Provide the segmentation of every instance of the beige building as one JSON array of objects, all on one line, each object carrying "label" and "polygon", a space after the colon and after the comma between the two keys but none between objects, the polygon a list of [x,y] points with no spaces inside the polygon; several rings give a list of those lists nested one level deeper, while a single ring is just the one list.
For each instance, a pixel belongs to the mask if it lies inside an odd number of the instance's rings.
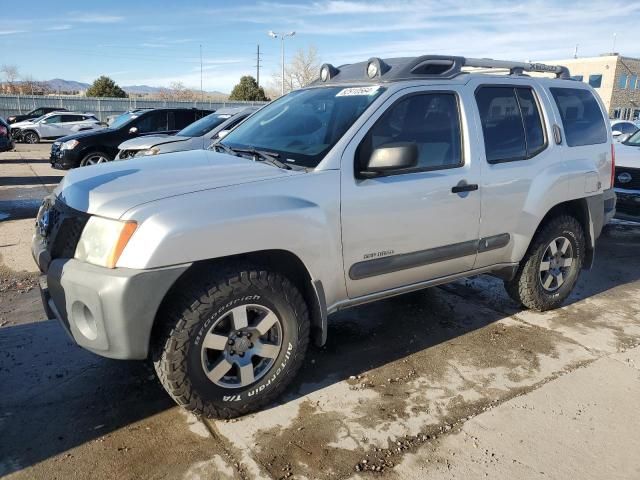
[{"label": "beige building", "polygon": [[565,65],[569,68],[572,78],[588,83],[599,93],[607,109],[611,119],[621,119],[636,120],[640,119],[640,59],[622,56],[617,54],[606,54],[601,56],[562,60],[546,61],[542,63]]}]

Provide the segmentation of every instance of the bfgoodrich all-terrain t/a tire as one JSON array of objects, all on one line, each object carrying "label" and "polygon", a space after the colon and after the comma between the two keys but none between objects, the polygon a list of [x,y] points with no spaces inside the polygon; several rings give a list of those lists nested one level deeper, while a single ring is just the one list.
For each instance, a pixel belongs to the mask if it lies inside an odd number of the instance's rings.
[{"label": "bfgoodrich all-terrain t/a tire", "polygon": [[570,294],[576,283],[584,262],[585,250],[585,238],[582,226],[574,217],[565,214],[556,217],[547,222],[535,236],[513,280],[505,282],[505,288],[512,299],[528,308],[539,311],[545,311],[559,307]]},{"label": "bfgoodrich all-terrain t/a tire", "polygon": [[310,323],[307,306],[297,288],[281,274],[250,266],[241,268],[201,270],[190,273],[176,285],[159,314],[157,327],[154,333],[153,359],[155,368],[162,385],[178,404],[195,413],[215,418],[232,418],[258,409],[278,397],[294,377],[302,364],[309,340]]}]

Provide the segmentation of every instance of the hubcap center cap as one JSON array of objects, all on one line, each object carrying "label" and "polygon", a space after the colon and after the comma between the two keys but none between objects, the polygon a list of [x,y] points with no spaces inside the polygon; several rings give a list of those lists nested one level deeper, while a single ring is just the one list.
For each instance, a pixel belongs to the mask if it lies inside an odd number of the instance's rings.
[{"label": "hubcap center cap", "polygon": [[244,337],[237,337],[234,344],[233,348],[236,352],[241,353],[245,353],[250,347],[251,342],[250,341],[248,337],[242,336]]}]

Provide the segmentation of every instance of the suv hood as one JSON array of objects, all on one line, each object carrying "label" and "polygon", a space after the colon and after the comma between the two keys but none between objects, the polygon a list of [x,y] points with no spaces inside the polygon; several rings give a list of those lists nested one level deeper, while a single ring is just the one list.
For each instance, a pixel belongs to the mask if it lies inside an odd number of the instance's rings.
[{"label": "suv hood", "polygon": [[143,136],[128,140],[122,143],[118,148],[121,150],[145,150],[159,145],[185,141],[193,137],[188,137],[172,135],[152,135],[150,136]]},{"label": "suv hood", "polygon": [[101,128],[97,130],[87,130],[76,133],[59,138],[55,141],[62,143],[71,140],[75,139],[81,141],[85,138],[88,137],[98,138],[100,135],[104,135],[110,132],[113,132],[113,130],[106,128]]},{"label": "suv hood", "polygon": [[635,146],[627,145],[620,143],[615,143],[614,145],[616,156],[616,166],[628,168],[640,168],[640,146]]},{"label": "suv hood", "polygon": [[286,170],[244,158],[211,151],[196,150],[129,160],[122,162],[113,162],[74,169],[69,172],[55,190],[55,194],[67,205],[77,210],[112,218],[120,218],[127,210],[144,203],[194,192],[295,175],[303,174],[302,171]]}]

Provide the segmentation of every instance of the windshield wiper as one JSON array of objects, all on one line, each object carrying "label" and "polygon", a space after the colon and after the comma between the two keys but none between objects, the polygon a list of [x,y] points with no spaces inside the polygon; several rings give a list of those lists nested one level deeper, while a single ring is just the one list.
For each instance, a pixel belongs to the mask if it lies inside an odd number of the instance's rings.
[{"label": "windshield wiper", "polygon": [[220,149],[222,150],[229,155],[238,156],[237,152],[226,145],[221,143],[214,143],[216,144],[212,144],[209,148],[213,150]]},{"label": "windshield wiper", "polygon": [[249,154],[253,156],[255,160],[270,164],[277,167],[288,170],[292,170],[291,166],[279,160],[280,154],[274,152],[270,152],[253,148],[235,148],[229,147],[220,143],[216,145],[221,145],[225,147],[234,152],[241,154]]}]

